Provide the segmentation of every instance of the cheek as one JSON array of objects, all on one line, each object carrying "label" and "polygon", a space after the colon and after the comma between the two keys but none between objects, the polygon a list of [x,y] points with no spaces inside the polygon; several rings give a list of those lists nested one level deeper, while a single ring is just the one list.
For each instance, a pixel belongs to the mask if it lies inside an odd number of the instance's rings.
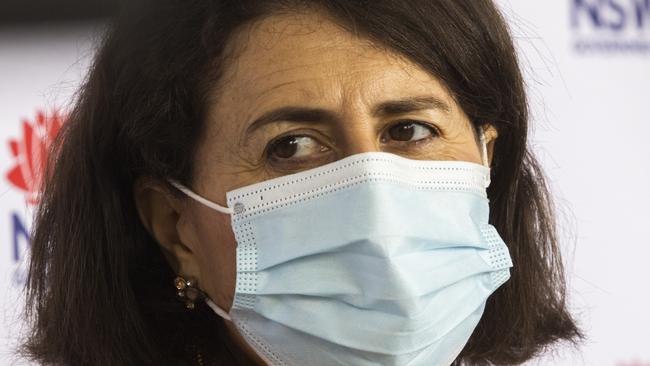
[{"label": "cheek", "polygon": [[468,139],[452,143],[446,143],[439,156],[437,159],[442,160],[450,160],[471,162],[478,164],[482,164],[482,158],[476,142],[472,135],[471,139]]},{"label": "cheek", "polygon": [[441,144],[440,156],[439,159],[444,160],[454,160],[470,162],[482,164],[482,158],[478,143],[475,136],[474,127],[466,116],[462,115],[454,119],[453,122],[446,126],[445,133],[446,137]]},{"label": "cheek", "polygon": [[230,216],[217,213],[206,208],[202,210],[196,219],[196,231],[200,249],[197,253],[200,272],[201,286],[215,303],[223,309],[228,310],[232,303],[236,281],[236,243],[230,222]]}]

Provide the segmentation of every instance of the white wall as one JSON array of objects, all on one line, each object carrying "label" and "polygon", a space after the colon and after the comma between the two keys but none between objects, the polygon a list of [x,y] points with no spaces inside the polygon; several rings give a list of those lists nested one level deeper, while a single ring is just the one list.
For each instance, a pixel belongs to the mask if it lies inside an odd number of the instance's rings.
[{"label": "white wall", "polygon": [[[578,365],[650,366],[650,268],[647,264],[650,256],[650,116],[650,2],[642,0],[562,0],[540,1],[504,0],[500,3],[510,19],[525,69],[534,118],[532,140],[550,178],[562,218],[561,227],[569,275],[572,308],[577,314],[589,338],[580,352],[565,352],[552,362],[546,358],[541,364]],[[600,49],[581,51],[575,47],[577,42],[593,47],[600,45]],[[639,27],[636,11],[638,5],[643,26]],[[572,23],[572,13],[579,20],[575,27]],[[588,14],[594,12],[601,26]]]},{"label": "white wall", "polygon": [[[650,228],[650,108],[650,0],[554,0],[544,1],[498,0],[511,23],[520,52],[530,93],[534,129],[531,138],[549,176],[558,206],[564,250],[566,254],[571,305],[588,336],[587,342],[577,351],[565,348],[529,364],[563,365],[650,366],[650,265]],[[37,110],[48,111],[55,107],[65,107],[88,67],[97,26],[81,25],[62,29],[0,30],[0,323],[0,365],[11,364],[10,348],[20,330],[19,309],[19,290],[27,241],[18,234],[19,260],[14,259],[15,218],[28,228],[30,213],[23,192],[9,183],[6,174],[16,163],[9,150],[9,139],[22,140],[22,120],[34,121]],[[572,13],[578,22],[572,26]]]},{"label": "white wall", "polygon": [[[10,183],[7,174],[24,158],[15,159],[10,151],[10,140],[15,140],[24,148],[23,122],[34,126],[38,110],[49,114],[53,108],[66,108],[75,90],[87,71],[94,44],[93,35],[98,29],[96,25],[80,24],[64,27],[42,27],[30,29],[0,29],[0,365],[9,365],[18,362],[11,352],[21,328],[21,288],[25,272],[25,262],[28,246],[26,237],[20,227],[29,230],[32,206],[26,203],[24,192]],[[18,245],[17,251],[14,243],[15,237]]]}]

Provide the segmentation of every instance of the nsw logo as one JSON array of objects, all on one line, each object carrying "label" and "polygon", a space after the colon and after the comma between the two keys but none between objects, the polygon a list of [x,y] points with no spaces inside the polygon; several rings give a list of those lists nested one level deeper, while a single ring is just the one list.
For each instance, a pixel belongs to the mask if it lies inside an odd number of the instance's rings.
[{"label": "nsw logo", "polygon": [[62,124],[63,120],[61,114],[57,111],[53,111],[49,116],[39,110],[34,121],[30,121],[25,119],[22,122],[22,130],[23,134],[22,139],[11,139],[9,142],[10,151],[14,160],[14,166],[7,174],[7,179],[14,187],[23,192],[27,203],[32,205],[38,202],[38,194],[47,158],[47,153]]},{"label": "nsw logo", "polygon": [[[47,114],[41,111],[37,112],[33,120],[22,119],[21,123],[22,137],[9,140],[9,148],[13,163],[6,175],[6,179],[15,189],[23,194],[27,205],[32,206],[38,203],[38,196],[41,186],[50,148],[64,121],[64,117],[59,111],[55,110]],[[16,268],[13,278],[15,284],[19,285],[24,282],[24,269],[20,265],[28,251],[30,243],[29,233],[24,218],[19,212],[13,211],[10,215],[11,230],[12,260]]]},{"label": "nsw logo", "polygon": [[570,0],[571,4],[570,19],[573,36],[573,45],[575,50],[579,52],[637,53],[642,53],[650,55],[650,0]]}]

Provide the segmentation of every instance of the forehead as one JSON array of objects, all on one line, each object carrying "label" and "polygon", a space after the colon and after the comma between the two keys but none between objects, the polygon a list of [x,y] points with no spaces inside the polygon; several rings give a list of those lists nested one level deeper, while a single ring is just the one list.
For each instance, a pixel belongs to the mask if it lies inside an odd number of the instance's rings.
[{"label": "forehead", "polygon": [[[416,64],[395,53],[347,31],[322,14],[313,11],[271,16],[250,25],[236,34],[230,42],[227,61],[222,80],[224,98],[230,102],[244,103],[246,110],[250,111],[290,100],[295,103],[304,102],[325,107],[334,107],[354,99],[360,102],[377,99],[403,97],[407,94],[433,94],[442,99],[451,99],[439,81]],[[454,101],[448,100],[451,106]]]}]

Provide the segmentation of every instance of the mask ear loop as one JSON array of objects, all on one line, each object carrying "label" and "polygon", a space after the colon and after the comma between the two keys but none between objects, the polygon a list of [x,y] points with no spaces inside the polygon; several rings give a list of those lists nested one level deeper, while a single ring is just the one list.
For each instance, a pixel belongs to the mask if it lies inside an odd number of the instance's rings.
[{"label": "mask ear loop", "polygon": [[[224,207],[218,204],[204,198],[183,185],[173,180],[167,181],[173,186],[191,198],[201,203],[210,208],[222,213],[231,215],[235,213],[234,209],[228,207]],[[205,303],[220,317],[227,321],[233,322],[232,318],[229,313],[214,303],[211,299],[206,296],[204,299]],[[256,354],[268,365],[273,365],[274,363],[265,355],[258,351],[256,347],[252,347]]]},{"label": "mask ear loop", "polygon": [[[227,214],[231,214],[234,212],[231,208],[225,207],[210,201],[199,195],[195,193],[191,190],[183,185],[173,180],[169,180],[169,183],[189,197],[203,204],[208,207],[220,212]],[[225,320],[232,321],[231,318],[227,312],[219,307],[212,301],[206,297],[204,301],[206,302],[208,306],[212,308],[214,312]]]},{"label": "mask ear loop", "polygon": [[224,319],[232,322],[232,320],[229,314],[218,306],[210,299],[206,297],[205,300],[206,304],[218,315]]},{"label": "mask ear loop", "polygon": [[490,167],[487,149],[487,146],[485,138],[485,132],[483,128],[481,128],[480,131],[479,137],[481,153],[482,157],[482,163],[487,169],[488,167],[488,172],[486,177],[485,180],[485,186],[486,188],[490,185],[491,181],[491,175],[490,170],[489,172]]},{"label": "mask ear loop", "polygon": [[[234,212],[231,208],[225,207],[210,201],[199,195],[195,193],[191,190],[183,185],[173,180],[169,180],[169,183],[189,197],[203,204],[208,207],[220,212],[227,214],[231,214]],[[218,306],[210,299],[206,296],[204,300],[209,307],[218,315],[222,318],[228,321],[232,321],[232,320],[229,314]]]},{"label": "mask ear loop", "polygon": [[[225,311],[220,308],[213,302],[208,298],[206,298],[205,301],[209,307],[210,307],[220,316],[224,319],[232,322],[231,318]],[[262,359],[266,365],[272,365],[276,364],[267,357],[266,355],[259,351],[257,347],[251,347],[256,354]],[[248,337],[244,337],[248,343],[249,342]]]},{"label": "mask ear loop", "polygon": [[175,181],[169,180],[169,183],[189,197],[206,206],[216,211],[226,214],[232,215],[235,211],[231,208],[222,206],[218,204],[208,200],[201,196],[195,193],[191,190],[183,185]]}]

